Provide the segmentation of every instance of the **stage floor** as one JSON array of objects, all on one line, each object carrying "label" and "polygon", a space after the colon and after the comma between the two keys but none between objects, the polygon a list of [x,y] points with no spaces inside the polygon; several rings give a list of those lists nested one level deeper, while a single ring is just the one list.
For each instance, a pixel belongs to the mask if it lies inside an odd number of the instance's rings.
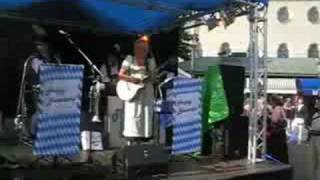
[{"label": "stage floor", "polygon": [[[58,159],[59,164],[52,164],[52,161],[38,160],[32,155],[32,151],[30,147],[22,145],[0,145],[1,179],[7,179],[3,177],[28,177],[34,180],[42,179],[51,180],[61,179],[62,178],[76,180],[80,179],[95,180],[111,179],[118,180],[123,179],[121,175],[112,174],[112,157],[115,151],[114,150],[92,153],[90,158],[88,160],[88,152],[83,152],[71,161],[66,159]],[[268,161],[260,162],[254,165],[248,163],[247,160],[222,161],[212,157],[205,157],[198,159],[185,156],[181,156],[179,157],[171,158],[169,165],[169,174],[163,175],[155,175],[151,177],[142,178],[148,180],[152,179],[163,180],[167,179],[172,180],[225,180],[229,179],[244,180],[250,179],[269,180],[291,180],[292,176],[292,169],[290,165],[275,163]]]},{"label": "stage floor", "polygon": [[176,163],[170,163],[170,174],[168,179],[173,180],[214,180],[245,179],[252,179],[279,180],[291,180],[292,176],[292,169],[290,165],[275,163],[268,161],[260,162],[255,164],[251,164],[246,160],[239,160],[227,161],[215,163],[203,163],[196,161],[192,161]]}]

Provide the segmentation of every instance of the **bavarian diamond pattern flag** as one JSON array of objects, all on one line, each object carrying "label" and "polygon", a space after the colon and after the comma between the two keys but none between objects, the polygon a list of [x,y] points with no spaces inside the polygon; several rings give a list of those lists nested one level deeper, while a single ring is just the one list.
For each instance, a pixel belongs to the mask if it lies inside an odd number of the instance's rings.
[{"label": "bavarian diamond pattern flag", "polygon": [[39,156],[70,156],[77,155],[80,151],[80,119],[82,88],[82,84],[84,67],[79,65],[59,65],[48,64],[40,66],[39,76],[40,82],[40,89],[38,107],[34,120],[37,124],[36,138],[33,150],[34,155]]},{"label": "bavarian diamond pattern flag", "polygon": [[199,79],[178,78],[174,80],[173,92],[174,99],[173,97],[174,102],[173,125],[173,137],[172,154],[176,155],[180,154],[184,154],[196,152],[200,151],[201,147],[201,130],[202,124],[201,115],[202,103],[201,99],[202,83]]}]

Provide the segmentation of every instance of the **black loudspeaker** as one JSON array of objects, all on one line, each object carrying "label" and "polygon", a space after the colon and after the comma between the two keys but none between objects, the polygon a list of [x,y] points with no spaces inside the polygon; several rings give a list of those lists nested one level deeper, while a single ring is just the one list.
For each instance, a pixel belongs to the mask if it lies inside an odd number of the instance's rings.
[{"label": "black loudspeaker", "polygon": [[[234,145],[234,139],[230,139],[237,133],[234,132],[240,130],[236,128],[231,131],[232,122],[233,123],[239,119],[243,109],[244,94],[245,80],[245,68],[240,66],[220,65],[221,73],[224,85],[225,94],[226,94],[229,111],[229,116],[223,121],[215,125],[215,127],[220,127],[220,123],[224,124],[225,130],[224,146],[225,144],[224,150],[224,154],[228,156],[231,152]],[[213,140],[211,136],[211,132],[206,132],[203,137],[203,143],[210,144]],[[212,153],[211,149],[212,145],[208,145],[210,148],[203,148],[202,155],[208,155]],[[217,153],[219,152],[212,152]]]},{"label": "black loudspeaker", "polygon": [[239,159],[244,158],[247,156],[248,144],[248,131],[249,121],[248,117],[244,117],[240,116],[241,117],[235,117],[234,119],[230,119],[226,124],[225,135],[225,144],[224,142],[225,148],[225,157],[228,159]]},{"label": "black loudspeaker", "polygon": [[150,177],[153,175],[157,175],[161,174],[168,175],[168,168],[169,154],[167,150],[165,150],[164,146],[158,145],[148,144],[146,145],[138,145],[128,146],[123,149],[119,152],[118,152],[114,158],[114,166],[122,166],[121,170],[123,173],[126,179],[130,179],[130,180],[143,178],[146,177]]},{"label": "black loudspeaker", "polygon": [[228,104],[230,112],[230,117],[232,118],[233,117],[240,116],[243,110],[244,93],[245,83],[245,68],[240,66],[232,66],[222,65],[220,66],[223,79],[226,96],[227,96]]},{"label": "black loudspeaker", "polygon": [[241,115],[243,111],[244,94],[245,82],[245,68],[238,66],[230,66],[222,65],[221,70],[223,78],[226,95],[227,97],[230,114],[228,118],[225,122],[225,140],[224,138],[225,151],[224,153],[226,157],[232,159],[245,157],[247,154],[248,132],[248,117],[242,117]]}]

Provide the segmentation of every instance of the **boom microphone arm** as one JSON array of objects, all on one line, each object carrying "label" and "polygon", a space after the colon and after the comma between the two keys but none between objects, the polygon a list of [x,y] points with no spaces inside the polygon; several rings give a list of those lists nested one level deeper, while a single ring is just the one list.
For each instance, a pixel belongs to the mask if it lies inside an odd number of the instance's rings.
[{"label": "boom microphone arm", "polygon": [[103,75],[99,69],[97,67],[89,58],[80,48],[71,38],[71,35],[65,31],[60,29],[58,32],[59,32],[59,34],[63,35],[70,44],[77,50],[86,61],[89,65],[93,72],[97,73],[102,79]]}]

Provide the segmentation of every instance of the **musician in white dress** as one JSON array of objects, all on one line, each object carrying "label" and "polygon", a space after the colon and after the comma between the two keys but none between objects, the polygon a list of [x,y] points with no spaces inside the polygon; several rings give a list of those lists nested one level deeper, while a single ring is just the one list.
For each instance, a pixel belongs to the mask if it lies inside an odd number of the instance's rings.
[{"label": "musician in white dress", "polygon": [[144,80],[148,73],[153,70],[156,66],[154,59],[148,57],[149,52],[149,48],[148,39],[145,37],[141,37],[135,42],[134,47],[134,56],[127,56],[123,62],[119,74],[119,78],[122,80],[137,84],[144,83],[144,87],[140,89],[134,98],[130,101],[125,101],[124,129],[123,132],[124,137],[128,138],[129,142],[134,141],[138,141],[146,139],[151,138],[152,134],[153,126],[153,111],[154,91],[152,83]]}]

